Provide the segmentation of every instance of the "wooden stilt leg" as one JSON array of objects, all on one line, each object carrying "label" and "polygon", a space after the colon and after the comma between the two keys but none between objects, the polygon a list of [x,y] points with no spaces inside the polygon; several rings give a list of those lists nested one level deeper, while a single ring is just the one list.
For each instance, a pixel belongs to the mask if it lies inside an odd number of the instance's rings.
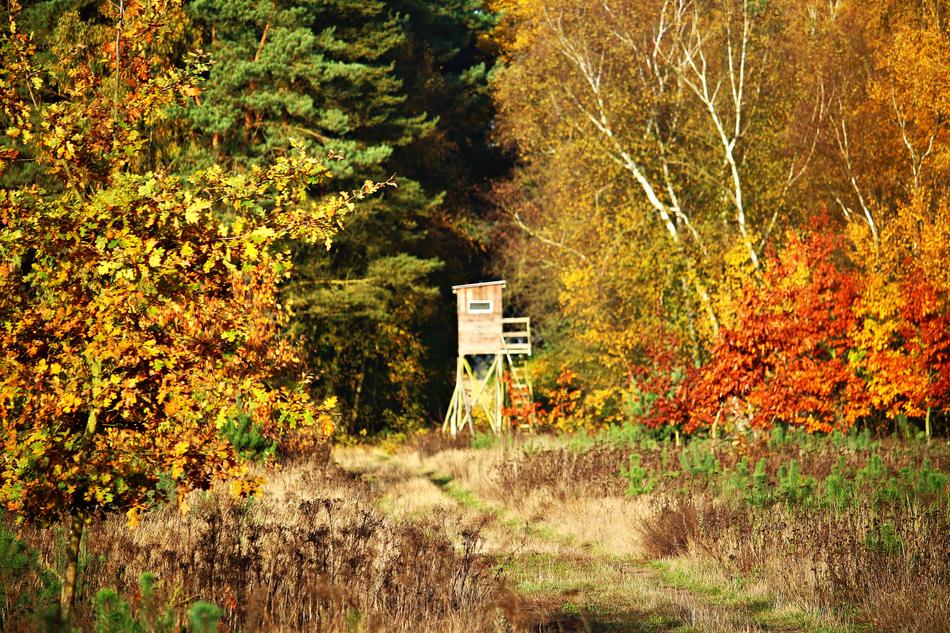
[{"label": "wooden stilt leg", "polygon": [[454,414],[453,423],[453,437],[457,436],[461,426],[462,412],[465,398],[464,389],[464,382],[462,366],[463,360],[461,356],[457,360],[456,385],[456,393]]},{"label": "wooden stilt leg", "polygon": [[454,438],[456,436],[457,430],[455,411],[457,406],[458,390],[458,384],[457,382],[445,416],[442,428],[443,433],[449,430]]},{"label": "wooden stilt leg", "polygon": [[495,360],[496,371],[495,374],[495,384],[494,403],[496,423],[498,428],[497,434],[505,433],[506,429],[503,421],[504,377],[504,361],[502,355],[498,353]]}]

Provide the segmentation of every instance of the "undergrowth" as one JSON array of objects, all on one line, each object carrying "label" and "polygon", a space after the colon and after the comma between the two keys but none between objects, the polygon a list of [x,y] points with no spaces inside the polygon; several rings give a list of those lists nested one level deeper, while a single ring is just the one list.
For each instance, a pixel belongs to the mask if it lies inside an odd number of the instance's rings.
[{"label": "undergrowth", "polygon": [[[74,624],[78,630],[117,633],[176,631],[311,631],[490,631],[499,586],[496,567],[482,559],[480,527],[448,525],[448,518],[435,516],[419,523],[394,523],[379,514],[365,486],[331,465],[308,462],[287,465],[273,473],[262,497],[243,501],[218,492],[192,494],[187,514],[170,505],[146,515],[139,526],[130,529],[122,516],[97,520],[87,528]],[[54,571],[62,544],[56,529],[24,528],[16,543],[18,557],[6,557],[0,567],[0,629],[14,631],[43,630],[43,611],[54,606],[58,589]],[[0,532],[0,547],[11,549]]]},{"label": "undergrowth", "polygon": [[540,489],[562,499],[610,495],[644,496],[652,509],[641,522],[630,527],[639,535],[646,555],[659,558],[690,552],[712,560],[726,570],[765,582],[778,597],[817,608],[857,614],[857,620],[886,631],[939,631],[950,619],[950,461],[950,443],[927,442],[916,434],[874,440],[868,431],[818,436],[777,428],[767,434],[726,439],[697,438],[683,444],[649,430],[626,426],[589,435],[579,434],[559,442],[512,456],[496,469],[498,487],[510,502]]}]

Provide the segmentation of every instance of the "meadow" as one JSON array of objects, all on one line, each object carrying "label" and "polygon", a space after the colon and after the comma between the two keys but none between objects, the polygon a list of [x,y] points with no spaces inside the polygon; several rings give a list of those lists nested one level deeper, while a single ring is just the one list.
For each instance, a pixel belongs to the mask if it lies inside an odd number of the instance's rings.
[{"label": "meadow", "polygon": [[[867,432],[827,436],[790,432],[724,439],[698,438],[682,445],[637,427],[619,427],[593,434],[459,437],[427,433],[374,445],[337,446],[330,457],[286,460],[259,472],[267,480],[259,496],[241,501],[221,492],[194,492],[184,513],[173,503],[148,513],[137,528],[129,528],[124,517],[112,517],[89,525],[83,545],[75,627],[99,631],[273,631],[941,631],[950,617],[950,448],[945,441],[890,437],[874,440]],[[63,529],[17,529],[7,522],[0,576],[0,629],[14,631],[43,630],[44,615],[55,609],[63,545]]]}]

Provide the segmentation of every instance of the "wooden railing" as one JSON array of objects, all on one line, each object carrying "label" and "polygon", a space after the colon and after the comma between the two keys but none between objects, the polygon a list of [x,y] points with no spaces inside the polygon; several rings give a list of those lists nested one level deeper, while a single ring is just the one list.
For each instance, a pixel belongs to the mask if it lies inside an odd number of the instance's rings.
[{"label": "wooden railing", "polygon": [[502,319],[503,329],[502,338],[503,352],[510,354],[531,354],[531,346],[530,317],[513,317]]}]

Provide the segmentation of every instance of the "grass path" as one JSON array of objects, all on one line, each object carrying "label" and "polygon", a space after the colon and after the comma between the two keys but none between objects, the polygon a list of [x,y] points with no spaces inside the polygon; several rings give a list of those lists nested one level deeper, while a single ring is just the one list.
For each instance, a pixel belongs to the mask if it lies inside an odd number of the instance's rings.
[{"label": "grass path", "polygon": [[[775,602],[751,590],[739,579],[724,578],[696,561],[677,559],[646,561],[634,556],[617,554],[603,541],[563,530],[553,521],[526,515],[526,509],[477,495],[464,477],[452,478],[434,462],[412,455],[392,455],[371,447],[339,449],[335,456],[344,468],[358,474],[377,491],[380,508],[398,520],[414,521],[438,512],[460,525],[468,523],[481,525],[485,539],[485,555],[504,568],[503,574],[517,604],[511,609],[514,626],[542,632],[601,631],[657,633],[664,632],[784,632],[833,633],[850,631],[846,628],[823,625],[816,616]],[[585,518],[596,523],[597,516]]]}]

